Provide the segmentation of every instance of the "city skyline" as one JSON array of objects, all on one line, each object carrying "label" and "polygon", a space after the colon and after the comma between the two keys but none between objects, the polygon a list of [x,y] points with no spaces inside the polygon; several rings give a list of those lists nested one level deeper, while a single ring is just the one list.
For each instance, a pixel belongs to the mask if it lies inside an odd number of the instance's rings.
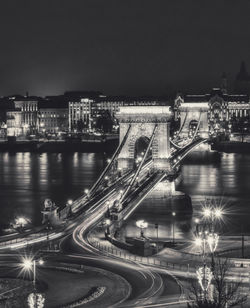
[{"label": "city skyline", "polygon": [[248,69],[250,64],[248,15],[250,4],[246,1],[235,2],[231,1],[210,1],[204,5],[196,1],[177,1],[173,2],[161,1],[127,1],[123,3],[115,1],[68,1],[39,1],[34,4],[30,1],[21,2],[15,0],[0,5],[2,47],[1,49],[0,96],[16,93],[24,94],[27,90],[32,96],[56,95],[68,90],[89,89],[97,89],[109,95],[164,95],[174,91],[206,92],[211,88],[220,86],[222,72],[226,72],[229,82],[229,88],[233,86],[233,82],[243,59]]}]

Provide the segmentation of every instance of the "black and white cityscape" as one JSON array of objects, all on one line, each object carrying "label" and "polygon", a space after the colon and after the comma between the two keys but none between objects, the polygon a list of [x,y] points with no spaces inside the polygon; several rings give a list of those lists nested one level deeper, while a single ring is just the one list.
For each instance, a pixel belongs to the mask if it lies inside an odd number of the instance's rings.
[{"label": "black and white cityscape", "polygon": [[246,0],[231,1],[165,0],[52,0],[11,0],[0,3],[0,248],[0,308],[103,308],[152,307],[209,308],[250,307],[250,43],[250,2]]}]

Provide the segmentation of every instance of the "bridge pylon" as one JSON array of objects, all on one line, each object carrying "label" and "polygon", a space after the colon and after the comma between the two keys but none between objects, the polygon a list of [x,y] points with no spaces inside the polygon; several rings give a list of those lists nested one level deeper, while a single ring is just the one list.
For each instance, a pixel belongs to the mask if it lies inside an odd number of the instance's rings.
[{"label": "bridge pylon", "polygon": [[169,106],[122,106],[117,114],[120,124],[120,144],[122,141],[130,125],[131,127],[129,134],[118,156],[118,168],[123,171],[129,170],[134,168],[136,160],[136,145],[139,140],[142,139],[149,142],[154,131],[155,131],[154,136],[150,150],[152,156],[153,166],[154,170],[161,170],[166,171],[170,170],[169,158],[170,152],[170,144],[169,140],[170,134],[170,121],[172,117],[172,112]]}]

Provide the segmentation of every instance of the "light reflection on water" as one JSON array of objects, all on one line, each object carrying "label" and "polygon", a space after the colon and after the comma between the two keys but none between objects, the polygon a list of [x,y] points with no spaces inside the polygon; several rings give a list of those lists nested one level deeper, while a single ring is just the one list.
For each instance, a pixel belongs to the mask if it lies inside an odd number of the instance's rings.
[{"label": "light reflection on water", "polygon": [[91,186],[103,168],[103,155],[99,154],[85,153],[76,153],[72,154],[60,153],[44,153],[40,154],[28,153],[0,153],[0,225],[8,224],[15,216],[24,215],[31,219],[37,225],[41,223],[41,216],[40,211],[46,198],[50,198],[55,201],[57,205],[61,206],[65,204],[67,200],[76,198],[83,192],[84,188]]},{"label": "light reflection on water", "polygon": [[[175,222],[175,237],[179,238],[188,237],[192,237],[194,228],[194,218],[199,217],[203,200],[208,197],[220,200],[226,205],[227,212],[223,221],[218,228],[222,233],[237,233],[244,232],[250,234],[250,226],[249,222],[250,214],[250,155],[240,154],[227,154],[223,153],[219,161],[204,164],[184,163],[181,170],[181,180],[176,189],[189,195],[192,199],[193,211],[193,215],[189,217],[185,216],[180,212],[176,217]],[[174,203],[178,201],[172,201],[172,208],[169,202],[159,200],[152,202],[149,200],[145,200],[137,211],[131,217],[125,228],[124,235],[129,237],[137,235],[138,231],[135,225],[137,219],[144,219],[149,222],[149,228],[145,231],[145,235],[151,237],[156,237],[155,223],[159,223],[159,238],[165,239],[172,239],[172,227],[173,221],[171,217],[171,211],[175,209]],[[157,210],[158,214],[155,213],[157,205],[161,204],[161,210]],[[145,212],[145,205],[147,209]]]},{"label": "light reflection on water", "polygon": [[[90,187],[101,172],[107,157],[101,154],[87,153],[75,153],[71,154],[63,153],[44,153],[40,154],[28,153],[0,153],[0,225],[7,224],[16,215],[24,214],[36,224],[40,224],[41,220],[40,211],[46,198],[50,198],[60,206],[64,205],[68,199],[73,199],[79,196],[86,187]],[[217,198],[223,198],[230,208],[231,214],[227,215],[226,223],[223,227],[224,232],[241,232],[242,226],[244,231],[250,233],[250,225],[248,221],[250,216],[250,156],[241,154],[221,154],[221,161],[202,164],[184,163],[181,171],[182,177],[177,189],[191,195],[193,206],[193,217],[198,217],[201,206],[201,202],[207,196],[213,196]],[[125,235],[130,236],[139,235],[139,231],[135,226],[135,222],[138,218],[147,220],[150,226],[144,233],[152,237],[156,237],[155,223],[159,223],[159,237],[166,238],[172,238],[172,225],[171,212],[175,207],[175,201],[171,206],[163,200],[145,200],[128,221]],[[192,216],[188,217],[178,213],[175,223],[175,237],[191,236]],[[159,205],[156,211],[155,204]]]}]

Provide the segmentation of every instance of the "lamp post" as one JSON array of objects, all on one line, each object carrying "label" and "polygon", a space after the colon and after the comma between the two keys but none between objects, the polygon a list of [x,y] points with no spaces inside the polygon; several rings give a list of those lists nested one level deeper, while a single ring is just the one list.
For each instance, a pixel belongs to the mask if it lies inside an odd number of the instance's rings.
[{"label": "lamp post", "polygon": [[110,201],[108,201],[106,202],[107,208],[107,216],[110,217]]},{"label": "lamp post", "polygon": [[156,244],[157,251],[158,253],[158,244],[159,238],[158,234],[159,228],[159,224],[157,223],[155,223],[155,227],[157,235],[157,246]]},{"label": "lamp post", "polygon": [[214,260],[214,254],[218,244],[219,237],[217,233],[215,233],[215,226],[216,220],[218,220],[222,218],[223,212],[221,208],[214,206],[210,206],[212,207],[206,207],[203,209],[203,213],[205,220],[208,220],[208,222],[210,225],[209,230],[210,228],[210,233],[207,237],[207,241],[211,254],[211,259],[212,257],[211,264],[212,272],[214,272],[214,265],[215,267]]},{"label": "lamp post", "polygon": [[23,269],[25,270],[32,271],[33,273],[33,283],[34,291],[36,288],[36,267],[38,261],[39,265],[43,265],[44,263],[45,262],[41,259],[38,260],[34,259],[24,258],[22,264]]},{"label": "lamp post", "polygon": [[144,237],[143,229],[144,229],[148,227],[148,223],[146,221],[142,220],[138,220],[136,223],[137,227],[140,228],[141,233],[140,231],[140,237],[144,238],[142,237]]},{"label": "lamp post", "polygon": [[106,219],[105,222],[106,228],[107,226],[106,233],[108,235],[110,235],[110,228],[111,220],[110,219]]},{"label": "lamp post", "polygon": [[33,281],[32,279],[33,287],[33,293],[29,294],[28,299],[28,304],[30,308],[43,308],[44,306],[45,299],[43,295],[39,293],[37,293],[36,288],[36,271],[37,261],[39,265],[45,264],[43,263],[45,262],[41,259],[37,260],[33,258],[25,258],[22,260],[21,267],[22,267],[24,271],[32,271],[33,275]]},{"label": "lamp post", "polygon": [[175,239],[175,219],[176,213],[174,212],[172,212],[172,231],[173,243],[174,245]]}]

